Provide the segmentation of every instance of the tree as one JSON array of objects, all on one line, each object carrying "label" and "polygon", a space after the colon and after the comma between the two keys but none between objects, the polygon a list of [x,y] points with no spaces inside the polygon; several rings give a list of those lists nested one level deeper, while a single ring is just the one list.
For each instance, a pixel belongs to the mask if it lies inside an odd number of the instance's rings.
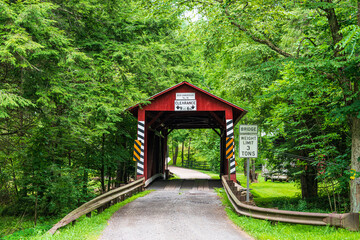
[{"label": "tree", "polygon": [[[357,144],[359,140],[358,127],[359,118],[354,114],[358,112],[358,71],[355,67],[357,63],[356,46],[353,41],[348,41],[353,35],[356,40],[357,33],[346,27],[358,24],[355,17],[358,11],[356,2],[351,2],[352,8],[348,7],[349,2],[317,1],[294,2],[290,1],[250,1],[229,1],[215,0],[213,1],[184,1],[180,3],[195,8],[206,18],[193,25],[202,25],[203,29],[210,30],[209,33],[204,34],[206,41],[204,53],[206,63],[202,66],[210,65],[220,73],[225,73],[215,82],[228,82],[223,89],[240,97],[244,97],[257,102],[249,105],[255,114],[264,113],[263,118],[255,117],[253,121],[259,121],[266,124],[266,117],[273,118],[272,113],[263,111],[268,104],[261,101],[263,89],[269,88],[274,80],[282,78],[280,72],[288,62],[293,62],[297,72],[304,72],[304,76],[311,75],[317,81],[325,81],[326,85],[339,91],[337,96],[330,96],[337,102],[326,107],[329,112],[347,126],[351,126],[352,146],[351,166],[359,173]],[[352,197],[352,211],[359,212],[359,204],[355,197],[357,192],[354,181],[352,181],[351,193]],[[304,152],[303,154],[310,156],[321,149],[318,145],[315,152]],[[303,132],[300,137],[311,137],[309,133]],[[265,129],[270,126],[263,125],[264,129],[273,132],[277,129]],[[349,54],[353,57],[350,61],[344,54]],[[227,61],[230,65],[218,64]],[[311,118],[306,118],[301,121],[311,121]],[[349,125],[343,119],[345,118],[349,121]],[[287,98],[284,103],[290,104]],[[214,29],[222,29],[220,33]],[[214,73],[208,70],[204,73]],[[307,78],[302,79],[306,84]],[[261,53],[254,56],[254,52]],[[250,56],[245,55],[252,52]],[[214,77],[210,75],[210,80]],[[348,168],[345,173],[349,173]]]},{"label": "tree", "polygon": [[134,163],[131,159],[133,142],[136,136],[136,121],[123,110],[137,102],[146,103],[145,99],[157,92],[190,77],[194,74],[182,57],[188,51],[181,49],[182,43],[175,31],[182,24],[177,15],[149,11],[148,2],[114,0],[116,1],[68,2],[54,1],[0,1],[0,17],[2,24],[0,28],[0,115],[0,159],[1,165],[0,176],[4,184],[0,185],[2,198],[9,209],[14,209],[13,213],[28,208],[36,217],[40,215],[61,215],[93,196],[94,190],[91,184],[92,179],[100,179],[101,193],[128,181],[134,176]]}]

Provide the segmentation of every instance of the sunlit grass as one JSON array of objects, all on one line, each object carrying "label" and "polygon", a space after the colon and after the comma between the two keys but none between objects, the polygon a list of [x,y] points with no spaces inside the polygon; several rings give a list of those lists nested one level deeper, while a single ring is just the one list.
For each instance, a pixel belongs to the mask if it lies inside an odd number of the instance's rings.
[{"label": "sunlit grass", "polygon": [[219,173],[216,173],[211,171],[201,170],[196,170],[198,171],[208,175],[212,178],[210,179],[214,179],[219,180],[220,178]]},{"label": "sunlit grass", "polygon": [[[265,182],[263,176],[262,178],[260,174],[258,178],[259,182],[257,183],[251,183],[250,186],[251,192],[254,196],[254,198],[267,198],[288,197],[292,197],[299,196],[301,192],[300,191],[300,190],[296,184],[292,182],[279,182],[277,181],[273,182],[269,181]],[[245,175],[241,173],[237,173],[237,179],[241,184],[244,187],[246,187],[246,177]]]}]

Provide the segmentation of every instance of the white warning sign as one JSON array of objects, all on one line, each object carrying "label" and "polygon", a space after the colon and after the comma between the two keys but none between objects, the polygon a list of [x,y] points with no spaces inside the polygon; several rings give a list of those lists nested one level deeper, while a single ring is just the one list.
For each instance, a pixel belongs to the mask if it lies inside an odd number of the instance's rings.
[{"label": "white warning sign", "polygon": [[196,104],[196,100],[175,100],[175,105],[174,103],[175,111],[196,111],[197,109]]},{"label": "white warning sign", "polygon": [[240,125],[239,132],[239,157],[242,158],[257,158],[258,156],[258,137],[257,135],[258,129],[257,125]]},{"label": "white warning sign", "polygon": [[240,157],[243,158],[257,158],[258,156],[258,136],[256,135],[241,135],[239,136],[240,140]]}]

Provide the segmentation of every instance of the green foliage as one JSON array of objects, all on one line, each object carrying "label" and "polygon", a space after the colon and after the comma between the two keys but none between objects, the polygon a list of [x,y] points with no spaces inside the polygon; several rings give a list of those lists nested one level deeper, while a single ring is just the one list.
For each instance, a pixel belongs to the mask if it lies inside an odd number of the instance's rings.
[{"label": "green foliage", "polygon": [[[349,177],[348,172],[351,159],[350,151],[351,147],[351,118],[358,115],[359,82],[357,65],[358,61],[358,29],[356,18],[357,5],[354,1],[333,3],[313,1],[298,2],[284,1],[280,4],[276,1],[210,1],[206,3],[194,3],[186,5],[197,10],[201,18],[197,21],[190,21],[185,30],[197,49],[195,53],[199,60],[198,68],[204,73],[206,85],[218,95],[248,110],[247,123],[259,124],[262,134],[260,145],[260,162],[270,161],[271,165],[278,165],[286,161],[289,166],[292,161],[297,161],[295,156],[307,158],[307,167],[298,167],[291,169],[295,179],[303,184],[307,182],[316,181],[317,166],[320,162],[326,167],[325,174],[317,176],[319,180],[325,178],[330,181],[340,179],[339,190],[346,200],[349,189]],[[315,193],[317,182],[312,186]],[[304,185],[303,189],[310,188]]]},{"label": "green foliage", "polygon": [[219,173],[220,169],[220,137],[211,129],[207,129],[209,130],[196,130],[192,132],[192,139],[194,140],[194,144],[193,145],[196,150],[195,158],[200,159],[204,159],[209,163],[211,171]]},{"label": "green foliage", "polygon": [[[134,163],[131,159],[133,142],[136,132],[136,121],[123,110],[138,102],[145,104],[148,97],[181,81],[188,81],[249,111],[245,122],[260,125],[260,156],[256,163],[268,161],[273,165],[296,163],[289,171],[295,180],[304,184],[315,180],[336,183],[335,194],[340,194],[346,205],[348,200],[351,154],[351,120],[359,116],[360,109],[359,92],[359,29],[357,25],[355,1],[322,2],[266,1],[180,1],[171,0],[147,1],[138,0],[92,1],[14,1],[0,0],[0,131],[0,203],[5,214],[61,215],[100,192],[104,192],[134,177]],[[207,160],[214,171],[219,169],[219,136],[211,130],[180,133],[173,132],[171,141],[174,146],[191,141],[192,157]],[[186,11],[196,12],[198,19],[187,17]],[[325,167],[319,175],[319,164]],[[360,156],[353,156],[353,164]]]},{"label": "green foliage", "polygon": [[35,216],[61,216],[95,195],[127,182],[134,177],[134,163],[132,159],[132,148],[136,133],[136,120],[123,110],[136,103],[146,103],[145,99],[157,92],[196,75],[183,55],[189,53],[176,31],[182,25],[177,15],[171,15],[172,9],[162,12],[150,12],[148,3],[141,1],[72,1],[29,1],[0,1],[0,102],[0,188],[1,204],[4,208],[3,214],[29,214]]}]

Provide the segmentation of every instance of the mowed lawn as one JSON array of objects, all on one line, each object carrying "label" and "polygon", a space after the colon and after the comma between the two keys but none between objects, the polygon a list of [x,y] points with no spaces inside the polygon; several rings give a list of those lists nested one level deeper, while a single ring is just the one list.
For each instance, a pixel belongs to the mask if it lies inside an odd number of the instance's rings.
[{"label": "mowed lawn", "polygon": [[[295,183],[291,182],[278,182],[280,181],[271,182],[269,179],[266,183],[259,173],[258,181],[260,182],[256,183],[251,183],[250,186],[251,192],[253,195],[255,200],[260,198],[264,200],[267,199],[282,198],[286,197],[288,198],[292,198],[300,195],[301,193],[300,189],[299,188]],[[242,186],[246,188],[246,177],[245,175],[241,173],[237,173],[237,179],[240,183]]]},{"label": "mowed lawn", "polygon": [[[300,196],[301,192],[299,188],[295,183],[291,182],[278,182],[280,181],[271,182],[269,179],[266,183],[259,173],[259,183],[250,183],[250,188],[255,200],[268,201],[279,198],[292,198]],[[237,172],[237,179],[242,186],[246,188],[246,176],[242,173]],[[219,174],[210,171],[198,170],[203,173],[207,174],[213,179],[220,179]]]}]

